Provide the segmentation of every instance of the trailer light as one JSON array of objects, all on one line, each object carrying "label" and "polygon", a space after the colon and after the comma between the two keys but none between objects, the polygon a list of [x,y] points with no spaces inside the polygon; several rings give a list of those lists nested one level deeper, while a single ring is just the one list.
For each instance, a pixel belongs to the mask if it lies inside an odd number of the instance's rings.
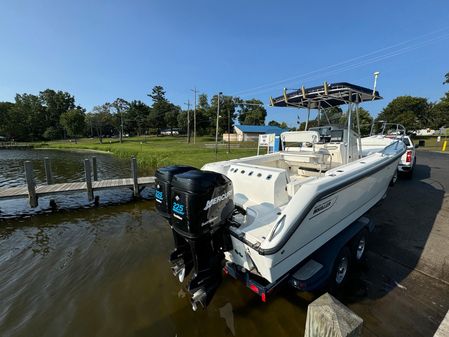
[{"label": "trailer light", "polygon": [[249,288],[254,292],[258,294],[259,292],[259,290],[257,286],[253,284],[250,284]]},{"label": "trailer light", "polygon": [[227,275],[229,273],[227,268],[225,267],[227,266],[223,267],[223,272]]},{"label": "trailer light", "polygon": [[264,302],[265,304],[266,300],[266,295],[267,294],[263,293],[262,292],[261,297],[262,302]]},{"label": "trailer light", "polygon": [[407,151],[406,156],[406,161],[407,163],[411,162],[411,157],[412,151]]},{"label": "trailer light", "polygon": [[256,293],[257,295],[259,292],[259,288],[253,284],[251,284],[249,285],[249,289],[250,289]]}]

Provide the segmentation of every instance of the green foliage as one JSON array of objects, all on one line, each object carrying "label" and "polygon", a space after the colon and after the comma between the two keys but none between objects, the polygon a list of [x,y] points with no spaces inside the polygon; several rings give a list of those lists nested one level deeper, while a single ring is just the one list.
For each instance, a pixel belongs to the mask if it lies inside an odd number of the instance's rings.
[{"label": "green foliage", "polygon": [[262,101],[255,99],[248,100],[244,101],[238,98],[235,99],[237,104],[238,114],[238,119],[240,124],[247,125],[265,125],[265,120],[267,113]]},{"label": "green foliage", "polygon": [[362,136],[369,135],[373,121],[373,119],[367,110],[362,107],[359,107],[359,113],[360,133]]},{"label": "green foliage", "polygon": [[[344,113],[342,109],[338,106],[322,110],[321,114],[314,119],[310,120],[308,124],[308,128],[327,125],[331,125],[340,126],[347,129],[347,113]],[[361,135],[368,135],[370,131],[373,119],[367,110],[359,106],[358,110]],[[353,121],[351,126],[353,130],[357,131],[357,121],[355,112],[354,108],[351,119]],[[304,130],[306,122],[302,122],[300,126],[300,130]]]},{"label": "green foliage", "polygon": [[66,131],[68,135],[74,137],[76,142],[76,137],[82,135],[84,131],[85,127],[85,115],[84,110],[77,108],[66,111],[60,117],[60,122],[63,127]]},{"label": "green foliage", "polygon": [[[52,137],[56,137],[51,139],[61,138],[63,135],[63,130],[60,124],[60,117],[63,113],[67,111],[75,108],[75,98],[67,92],[59,91],[55,91],[51,89],[47,89],[40,92],[39,96],[41,103],[44,108],[45,112],[44,113],[45,123],[47,127],[45,132],[50,128],[52,128]],[[48,138],[44,136],[45,139],[49,139]]]},{"label": "green foliage", "polygon": [[49,126],[45,131],[43,135],[43,138],[46,140],[55,140],[60,138],[60,130],[53,126]]},{"label": "green foliage", "polygon": [[[218,130],[219,134],[228,133],[228,127],[232,133],[234,123],[234,119],[236,118],[235,109],[235,105],[233,100],[231,96],[220,96],[220,107],[218,125]],[[214,135],[216,128],[216,117],[218,106],[218,95],[214,95],[211,101],[209,111],[209,115],[214,117],[210,119],[214,122],[212,122],[211,129],[214,131],[208,134]]]},{"label": "green foliage", "polygon": [[150,97],[151,97],[153,101],[153,104],[164,101],[167,101],[165,97],[165,91],[162,86],[156,85],[158,86],[154,86],[151,93],[146,95]]},{"label": "green foliage", "polygon": [[172,107],[174,108],[170,110],[165,113],[164,120],[168,128],[173,132],[173,129],[177,127],[178,123],[178,118],[179,110],[181,110],[176,108],[176,107]]},{"label": "green foliage", "polygon": [[11,116],[14,106],[14,104],[10,102],[0,102],[0,136],[6,137],[8,138],[12,138],[13,125],[10,122]]},{"label": "green foliage", "polygon": [[129,104],[129,108],[127,113],[125,117],[125,124],[128,130],[132,133],[139,135],[145,134],[145,130],[148,126],[148,118],[151,111],[150,107],[143,102],[134,100]]},{"label": "green foliage", "polygon": [[444,80],[443,84],[449,84],[449,73],[446,73],[445,76],[445,82]]},{"label": "green foliage", "polygon": [[36,140],[40,139],[47,127],[45,116],[45,109],[42,105],[39,96],[28,94],[17,94],[15,98],[15,104],[12,112],[10,115],[11,121],[10,119],[13,136],[16,140]]},{"label": "green foliage", "polygon": [[428,126],[432,123],[430,114],[431,110],[431,106],[426,98],[407,96],[399,96],[387,105],[377,117],[375,121],[386,121],[389,123],[398,123],[404,125],[407,130],[417,130]]},{"label": "green foliage", "polygon": [[288,127],[287,123],[283,122],[280,123],[274,120],[273,120],[268,123],[269,126],[275,126],[279,127],[283,129],[288,129]]},{"label": "green foliage", "polygon": [[219,149],[217,156],[214,149],[208,148],[204,145],[213,141],[213,137],[196,137],[196,144],[192,143],[188,144],[185,138],[173,137],[170,136],[162,137],[149,136],[151,137],[136,137],[128,138],[121,144],[116,140],[109,141],[102,144],[89,139],[79,139],[77,144],[57,141],[49,142],[44,146],[54,148],[81,148],[108,151],[120,157],[129,159],[133,155],[137,157],[138,162],[142,169],[142,174],[153,175],[155,168],[168,165],[177,164],[191,165],[199,168],[206,163],[219,160],[226,160],[248,156],[255,155],[257,147],[255,143],[251,142],[241,144],[240,148],[232,149],[231,153],[227,154],[225,149]]},{"label": "green foliage", "polygon": [[[171,111],[177,111],[176,106],[170,102],[165,98],[165,92],[162,86],[156,86],[152,89],[152,93],[148,95],[152,98],[153,102],[149,115],[148,120],[150,128],[159,129],[159,131],[167,126],[166,120],[165,118],[167,113]],[[169,117],[170,122],[172,123],[174,119]],[[177,121],[172,125],[177,125]]]},{"label": "green foliage", "polygon": [[431,113],[433,120],[432,126],[434,129],[438,129],[442,127],[448,127],[449,125],[449,99],[442,99],[441,101],[434,105],[433,105],[431,109],[432,113]]}]

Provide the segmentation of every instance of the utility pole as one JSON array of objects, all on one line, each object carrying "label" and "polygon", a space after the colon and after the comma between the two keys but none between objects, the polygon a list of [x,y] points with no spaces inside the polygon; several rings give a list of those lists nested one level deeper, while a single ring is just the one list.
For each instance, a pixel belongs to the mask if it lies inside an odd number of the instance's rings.
[{"label": "utility pole", "polygon": [[216,156],[218,153],[218,129],[219,123],[220,105],[220,97],[222,94],[222,92],[219,92],[218,95],[217,110],[216,127],[216,133],[215,146],[215,150]]},{"label": "utility pole", "polygon": [[197,90],[195,86],[195,88],[190,90],[193,92],[194,92],[194,126],[193,139],[193,143],[196,144],[196,110],[197,102],[196,104],[197,98]]},{"label": "utility pole", "polygon": [[188,100],[187,103],[185,103],[187,106],[187,143],[190,143],[190,100]]},{"label": "utility pole", "polygon": [[228,148],[227,152],[229,155],[230,151],[230,127],[231,123],[230,116],[230,109],[228,106],[228,139],[227,150]]},{"label": "utility pole", "polygon": [[120,112],[121,124],[120,139],[120,143],[122,143],[123,139],[123,132],[124,128],[123,119],[123,113],[121,109]]}]

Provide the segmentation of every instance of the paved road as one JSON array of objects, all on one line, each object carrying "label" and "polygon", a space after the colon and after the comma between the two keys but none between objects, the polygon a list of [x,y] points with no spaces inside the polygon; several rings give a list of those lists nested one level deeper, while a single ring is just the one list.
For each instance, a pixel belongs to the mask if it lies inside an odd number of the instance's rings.
[{"label": "paved road", "polygon": [[433,336],[449,308],[449,155],[429,152],[419,152],[413,180],[399,179],[397,183],[389,192],[382,204],[371,210],[371,216],[376,222],[377,226],[370,240],[366,266],[355,273],[341,299],[355,312],[364,318],[364,336]]}]

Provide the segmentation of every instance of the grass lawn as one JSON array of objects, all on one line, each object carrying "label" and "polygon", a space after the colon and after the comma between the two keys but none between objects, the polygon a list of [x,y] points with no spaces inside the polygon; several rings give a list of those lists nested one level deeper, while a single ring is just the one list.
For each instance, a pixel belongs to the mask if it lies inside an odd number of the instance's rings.
[{"label": "grass lawn", "polygon": [[[449,137],[445,139],[445,136],[441,136],[440,142],[437,142],[437,137],[435,136],[416,136],[412,138],[413,143],[415,144],[419,144],[419,141],[422,140],[426,143],[424,147],[420,147],[420,150],[435,151],[439,152],[442,150],[443,142],[448,139],[448,144],[449,142]],[[447,152],[449,151],[449,143],[448,145],[446,151]]]},{"label": "grass lawn", "polygon": [[185,137],[169,137],[171,136],[157,137],[153,136],[151,137],[135,137],[125,138],[122,144],[115,138],[104,138],[102,145],[98,139],[93,139],[85,138],[77,140],[76,144],[67,140],[63,141],[54,141],[35,144],[36,147],[54,148],[63,149],[88,149],[93,150],[108,151],[121,158],[129,158],[134,155],[137,158],[139,165],[146,173],[152,173],[158,167],[174,164],[184,164],[193,166],[198,168],[209,162],[238,158],[257,154],[257,144],[252,142],[237,143],[233,143],[229,155],[227,152],[227,148],[225,144],[219,144],[218,155],[215,154],[214,139],[210,137],[197,137],[195,145],[192,138],[191,144],[187,144]]}]

